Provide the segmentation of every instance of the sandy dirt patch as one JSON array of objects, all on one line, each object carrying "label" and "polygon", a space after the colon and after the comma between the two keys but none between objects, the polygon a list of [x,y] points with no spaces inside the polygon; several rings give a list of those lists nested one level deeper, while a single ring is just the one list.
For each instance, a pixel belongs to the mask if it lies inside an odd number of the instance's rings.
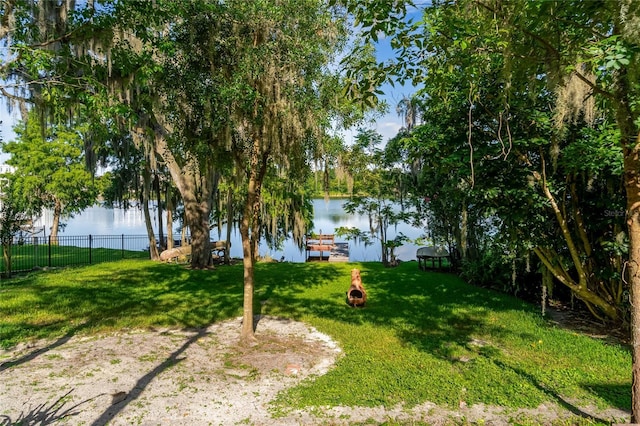
[{"label": "sandy dirt patch", "polygon": [[255,328],[260,343],[250,348],[242,348],[237,345],[241,319],[229,320],[198,331],[163,330],[151,332],[133,332],[96,337],[73,337],[59,341],[20,347],[0,353],[0,424],[24,423],[29,424],[58,421],[69,424],[120,425],[143,424],[273,424],[267,408],[269,401],[280,391],[313,374],[324,374],[341,351],[331,339],[302,323],[274,318],[261,318]]},{"label": "sandy dirt patch", "polygon": [[[439,425],[481,421],[487,425],[505,425],[519,418],[537,419],[543,424],[573,414],[556,406],[541,406],[534,410],[505,411],[499,407],[461,404],[458,410],[447,410],[428,402],[410,409],[401,405],[391,408],[340,407],[312,408],[288,412],[285,417],[274,418],[268,408],[277,393],[310,377],[327,373],[342,352],[330,337],[303,323],[270,317],[261,317],[256,326],[257,346],[243,348],[237,344],[241,318],[215,324],[203,330],[184,331],[174,330],[136,331],[103,336],[62,338],[58,341],[19,346],[9,351],[0,351],[0,425],[22,424],[123,425],[274,425],[380,423],[391,420],[404,423],[419,421]],[[627,413],[607,413],[617,418],[628,418]]]}]

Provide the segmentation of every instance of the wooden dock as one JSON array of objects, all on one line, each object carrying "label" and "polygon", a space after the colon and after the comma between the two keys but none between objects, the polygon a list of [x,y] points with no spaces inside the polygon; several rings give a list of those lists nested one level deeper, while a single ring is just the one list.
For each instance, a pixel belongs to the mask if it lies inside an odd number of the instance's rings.
[{"label": "wooden dock", "polygon": [[[341,262],[349,262],[349,252],[348,243],[342,242],[335,242],[335,236],[331,234],[322,234],[318,235],[307,235],[305,244],[306,248],[306,261],[318,261]],[[314,255],[311,254],[313,251]]]},{"label": "wooden dock", "polygon": [[330,262],[349,262],[349,250],[348,243],[344,242],[335,243],[328,260]]}]

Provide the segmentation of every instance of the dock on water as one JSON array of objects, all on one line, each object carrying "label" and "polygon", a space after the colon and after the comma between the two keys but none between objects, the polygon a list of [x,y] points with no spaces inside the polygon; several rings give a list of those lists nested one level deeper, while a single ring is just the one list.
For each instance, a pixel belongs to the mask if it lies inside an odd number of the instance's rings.
[{"label": "dock on water", "polygon": [[349,250],[348,243],[344,242],[335,243],[328,260],[330,262],[349,262]]},{"label": "dock on water", "polygon": [[319,235],[308,235],[305,242],[306,252],[306,261],[317,261],[340,262],[349,262],[349,252],[348,243],[344,242],[335,242],[335,236],[332,234],[321,234]]}]

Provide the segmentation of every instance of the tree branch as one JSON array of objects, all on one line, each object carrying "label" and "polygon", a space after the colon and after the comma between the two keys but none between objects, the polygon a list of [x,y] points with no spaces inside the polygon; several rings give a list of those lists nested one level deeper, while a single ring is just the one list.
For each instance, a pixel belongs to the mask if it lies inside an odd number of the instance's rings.
[{"label": "tree branch", "polygon": [[[559,50],[554,47],[548,40],[541,36],[530,31],[525,28],[515,24],[515,28],[543,45],[547,52],[551,53],[556,61],[560,62],[562,56]],[[589,80],[583,74],[576,70],[574,70],[575,75],[597,93],[615,101],[615,96]],[[498,11],[490,6],[480,1],[476,1],[477,5],[498,16]]]},{"label": "tree branch", "polygon": [[1,94],[5,97],[13,101],[21,102],[28,101],[25,98],[12,94],[5,90],[4,86],[0,86],[0,94]]},{"label": "tree branch", "polygon": [[587,85],[595,92],[604,96],[612,100],[616,100],[615,95],[603,89],[599,86],[592,82],[581,73],[579,71],[575,70],[573,72],[576,76],[577,77]]},{"label": "tree branch", "polygon": [[3,14],[0,19],[0,40],[4,39],[9,33],[11,29],[10,21],[13,19],[13,10],[16,4],[17,0],[6,0],[2,3],[4,3],[4,7]]}]

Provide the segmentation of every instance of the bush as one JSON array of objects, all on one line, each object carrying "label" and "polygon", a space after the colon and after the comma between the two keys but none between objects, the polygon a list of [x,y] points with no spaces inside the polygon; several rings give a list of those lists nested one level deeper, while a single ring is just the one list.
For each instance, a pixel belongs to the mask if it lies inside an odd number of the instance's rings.
[{"label": "bush", "polygon": [[539,302],[541,295],[541,285],[542,279],[539,271],[539,263],[537,259],[530,259],[531,264],[527,265],[527,260],[513,258],[513,256],[503,254],[496,250],[491,250],[482,253],[476,258],[465,260],[461,266],[461,277],[471,284],[495,290],[516,296],[521,299],[535,303]]}]

